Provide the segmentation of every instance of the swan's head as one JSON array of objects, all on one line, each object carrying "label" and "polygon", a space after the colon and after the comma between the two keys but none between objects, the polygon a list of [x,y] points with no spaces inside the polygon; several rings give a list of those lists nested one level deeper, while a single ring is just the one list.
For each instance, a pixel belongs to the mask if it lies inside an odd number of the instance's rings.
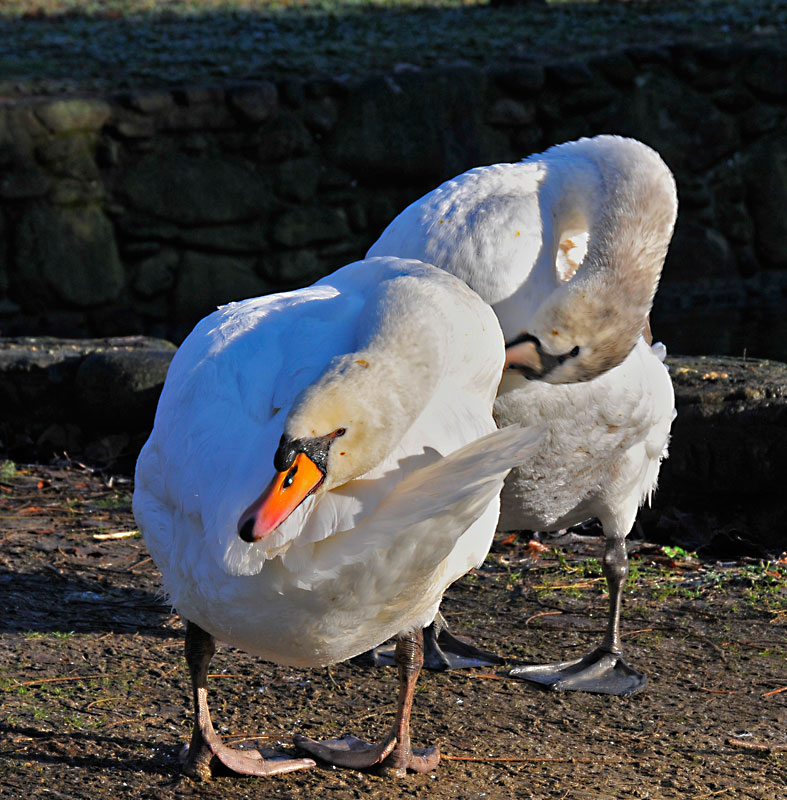
[{"label": "swan's head", "polygon": [[337,357],[319,379],[300,394],[288,416],[281,439],[273,457],[274,476],[262,495],[243,513],[238,524],[239,535],[246,541],[258,541],[270,535],[307,497],[329,491],[365,474],[381,463],[400,441],[425,404],[433,389],[439,360],[433,351],[431,340],[416,342],[403,340],[383,325],[381,334],[363,350]]},{"label": "swan's head", "polygon": [[645,327],[677,215],[677,193],[672,173],[656,152],[638,141],[614,136],[603,136],[560,145],[543,156],[547,167],[543,186],[551,189],[542,196],[545,212],[541,218],[551,221],[543,243],[544,263],[557,281],[519,333],[507,343],[507,366],[520,371],[527,377],[558,383],[588,381],[619,365],[627,357]]},{"label": "swan's head", "polygon": [[506,369],[518,371],[529,379],[537,379],[556,384],[589,381],[625,361],[643,329],[650,306],[649,293],[640,304],[633,297],[620,303],[611,301],[608,296],[593,296],[585,292],[562,293],[539,309],[528,328],[506,343]]}]

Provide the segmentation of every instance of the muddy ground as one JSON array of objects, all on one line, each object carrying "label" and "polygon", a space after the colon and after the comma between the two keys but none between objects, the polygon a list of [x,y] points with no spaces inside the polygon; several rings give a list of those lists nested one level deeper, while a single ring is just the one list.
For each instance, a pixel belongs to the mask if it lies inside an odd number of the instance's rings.
[{"label": "muddy ground", "polygon": [[[633,567],[626,595],[623,626],[629,660],[650,675],[645,691],[628,698],[543,692],[493,669],[423,675],[417,693],[413,730],[415,744],[438,743],[444,758],[436,772],[393,783],[374,774],[319,767],[270,779],[222,777],[201,785],[179,776],[178,751],[190,732],[189,692],[182,652],[184,627],[157,595],[159,577],[133,527],[130,481],[67,464],[54,467],[3,468],[0,475],[0,797],[66,800],[100,797],[141,798],[433,798],[439,800],[550,798],[564,800],[753,798],[775,800],[787,794],[787,563],[774,560],[703,561],[641,541],[633,543]],[[485,565],[449,589],[443,611],[454,629],[515,660],[577,657],[601,635],[606,604],[596,538],[538,553],[524,536],[499,538]],[[396,675],[391,668],[374,671],[343,664],[328,670],[300,670],[266,664],[231,648],[221,648],[211,667],[212,712],[218,729],[236,742],[256,738],[261,745],[288,744],[293,733],[380,735],[392,719]]]}]

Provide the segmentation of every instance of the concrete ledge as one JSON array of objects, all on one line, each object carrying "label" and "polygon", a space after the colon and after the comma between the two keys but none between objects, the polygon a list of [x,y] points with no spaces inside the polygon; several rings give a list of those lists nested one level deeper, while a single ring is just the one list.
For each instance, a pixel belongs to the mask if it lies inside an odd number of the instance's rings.
[{"label": "concrete ledge", "polygon": [[[670,356],[668,362],[676,393],[677,417],[673,425],[669,459],[664,463],[652,510],[644,508],[639,517],[648,539],[676,543],[721,555],[779,553],[787,547],[783,531],[784,477],[787,473],[787,363],[716,356]],[[176,346],[159,338],[133,337],[83,340],[27,337],[0,340],[0,450],[4,457],[24,462],[67,455],[120,472],[132,473],[137,454],[152,427],[156,404]]]},{"label": "concrete ledge", "polygon": [[4,408],[0,422],[0,449],[17,461],[46,460],[63,453],[130,471],[140,447],[151,428],[157,402],[175,346],[164,340],[135,336],[88,340],[26,337],[0,339],[0,407]]},{"label": "concrete ledge", "polygon": [[[81,455],[86,444],[109,433],[147,433],[152,426],[157,400],[176,346],[164,340],[144,337],[124,337],[82,340],[47,337],[0,338],[0,402],[4,410],[0,426],[0,447],[12,457],[45,458],[69,446]],[[694,505],[698,499],[733,495],[742,497],[782,492],[787,468],[787,363],[717,356],[669,356],[668,362],[676,393],[678,415],[673,426],[670,454],[662,469],[659,496]]]}]

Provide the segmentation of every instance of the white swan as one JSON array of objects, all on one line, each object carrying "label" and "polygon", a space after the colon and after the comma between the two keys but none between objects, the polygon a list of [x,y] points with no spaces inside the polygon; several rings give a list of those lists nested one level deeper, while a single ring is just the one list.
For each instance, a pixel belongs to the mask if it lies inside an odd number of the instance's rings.
[{"label": "white swan", "polygon": [[174,356],[159,403],[154,428],[137,462],[134,512],[172,603],[187,621],[186,653],[193,686],[196,721],[185,767],[190,774],[207,778],[214,759],[243,774],[267,775],[312,766],[311,759],[269,761],[225,747],[213,730],[207,704],[206,676],[216,637],[274,662],[307,667],[336,663],[396,635],[400,683],[398,715],[390,735],[377,746],[351,738],[324,743],[298,737],[299,746],[317,757],[355,768],[379,763],[393,772],[431,769],[440,758],[436,748],[415,754],[409,744],[409,713],[423,649],[421,629],[433,620],[445,587],[482,560],[490,544],[498,514],[498,496],[507,470],[531,451],[534,435],[517,426],[497,431],[491,411],[504,360],[503,339],[492,310],[455,277],[420,262],[383,258],[352,264],[306,289],[229,304],[202,320]]},{"label": "white swan", "polygon": [[501,529],[550,530],[598,516],[606,537],[603,566],[610,593],[610,619],[602,646],[580,662],[515,669],[514,674],[558,688],[625,694],[643,686],[646,678],[623,661],[619,632],[620,592],[629,567],[624,541],[634,522],[637,508],[654,489],[674,413],[674,399],[661,348],[651,349],[642,337],[677,213],[676,185],[668,168],[655,152],[638,141],[610,135],[561,144],[516,164],[499,164],[472,170],[445,183],[407,208],[392,222],[369,251],[370,256],[393,255],[424,259],[460,277],[495,309],[507,340],[507,371],[494,409],[501,426],[516,421],[546,425],[547,433],[534,459],[510,472],[503,491]]}]

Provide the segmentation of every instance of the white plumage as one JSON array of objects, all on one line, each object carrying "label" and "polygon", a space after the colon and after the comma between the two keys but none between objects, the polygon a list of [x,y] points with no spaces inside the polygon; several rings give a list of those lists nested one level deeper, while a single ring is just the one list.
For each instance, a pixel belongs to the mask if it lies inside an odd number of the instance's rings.
[{"label": "white plumage", "polygon": [[[278,663],[312,667],[342,661],[394,635],[405,635],[432,622],[445,588],[486,556],[498,515],[498,497],[506,471],[532,449],[533,435],[517,427],[496,431],[491,410],[503,363],[503,339],[492,310],[455,277],[420,262],[381,257],[350,265],[306,289],[229,304],[202,320],[177,351],[166,379],[152,433],[137,462],[134,511],[172,603],[204,640],[212,636]],[[282,451],[280,439],[295,443],[328,441],[322,482],[275,530],[262,532],[257,541],[244,541],[239,534],[244,518],[252,525],[258,496],[275,475],[274,454]],[[212,741],[206,704],[191,743],[190,770],[201,775],[213,755],[239,771],[269,774]],[[190,658],[195,690],[202,689],[198,675],[210,655]],[[290,770],[312,763],[301,759]]]},{"label": "white plumage", "polygon": [[620,590],[628,569],[624,542],[640,504],[654,489],[674,413],[674,398],[661,344],[651,348],[642,337],[678,209],[674,181],[668,168],[654,151],[637,141],[610,135],[562,144],[518,163],[476,168],[445,183],[407,208],[387,228],[368,254],[422,258],[462,278],[494,308],[510,346],[508,359],[515,368],[525,347],[534,361],[521,369],[532,381],[516,371],[506,371],[495,406],[495,417],[502,426],[514,421],[545,426],[547,432],[536,454],[508,476],[502,497],[501,529],[552,530],[598,516],[607,539],[603,565],[610,589],[610,624],[601,649],[579,664],[516,670],[518,674],[556,687],[625,693],[644,685],[644,676],[623,663],[618,632]]}]

